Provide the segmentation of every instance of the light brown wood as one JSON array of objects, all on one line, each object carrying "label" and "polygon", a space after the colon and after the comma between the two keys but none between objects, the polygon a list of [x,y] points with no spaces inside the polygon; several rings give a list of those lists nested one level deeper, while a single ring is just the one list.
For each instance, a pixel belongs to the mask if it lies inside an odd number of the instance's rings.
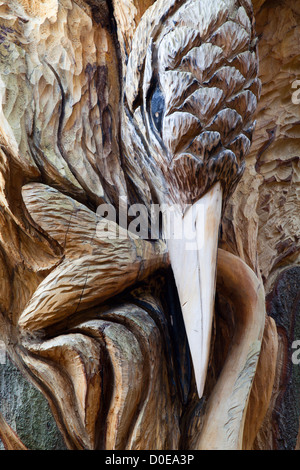
[{"label": "light brown wood", "polygon": [[[8,0],[0,5],[0,338],[20,371],[45,395],[69,449],[129,449],[229,448],[233,449],[272,448],[273,411],[285,366],[281,359],[286,353],[283,336],[278,335],[274,321],[266,316],[264,292],[269,295],[279,274],[288,267],[299,265],[299,107],[292,101],[292,84],[300,75],[298,55],[300,9],[292,0],[274,4],[260,0],[248,0],[44,0]],[[123,240],[102,238],[107,222],[96,213],[99,205],[106,203],[117,210],[140,202],[150,214],[152,204],[178,205],[184,219],[187,204],[196,205],[217,185],[222,187],[223,206],[219,248],[217,299],[214,315],[210,307],[205,330],[206,354],[210,353],[207,370],[199,378],[189,375],[183,324],[179,326],[180,308],[174,306],[182,284],[193,285],[182,273],[176,255],[162,235],[153,241],[135,236],[117,220],[107,224],[111,235],[121,232],[127,236]],[[0,437],[8,449],[25,447],[0,415]],[[206,256],[212,260],[202,271],[208,285],[214,286],[216,244]],[[212,300],[215,292],[202,283],[198,293],[198,310],[205,295]],[[203,401],[198,398],[196,382],[202,381]],[[186,287],[181,307],[193,297]],[[171,268],[177,264],[177,293]],[[218,239],[218,220],[212,238]]]},{"label": "light brown wood", "polygon": [[18,437],[17,435],[6,422],[1,413],[0,414],[0,437],[4,445],[6,450],[14,450],[12,451],[21,450],[27,450],[27,449]]},{"label": "light brown wood", "polygon": [[248,403],[260,353],[265,321],[265,295],[263,286],[250,268],[238,258],[220,249],[218,255],[218,271],[217,282],[219,290],[235,305],[235,332],[225,364],[216,385],[209,398],[202,429],[196,448],[202,450],[242,450],[243,442],[244,425],[247,411]]},{"label": "light brown wood", "polygon": [[262,426],[268,411],[272,397],[273,387],[275,382],[278,347],[278,336],[275,322],[272,318],[267,316],[266,319],[260,356],[257,366],[257,370],[254,379],[249,400],[245,422],[243,440],[243,450],[252,450],[254,442]]}]

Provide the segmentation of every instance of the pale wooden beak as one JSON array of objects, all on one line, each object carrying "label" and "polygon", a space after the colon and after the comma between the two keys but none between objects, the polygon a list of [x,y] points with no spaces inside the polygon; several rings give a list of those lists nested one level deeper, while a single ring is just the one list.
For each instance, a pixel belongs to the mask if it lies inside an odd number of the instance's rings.
[{"label": "pale wooden beak", "polygon": [[[181,215],[182,233],[179,226],[178,219],[173,228],[167,232],[166,239],[171,264],[177,288],[193,364],[199,399],[203,396],[209,358],[214,306],[216,283],[216,271],[219,225],[220,225],[222,205],[222,189],[218,182],[208,193]],[[168,210],[165,215],[165,224],[170,224],[172,211]]]}]

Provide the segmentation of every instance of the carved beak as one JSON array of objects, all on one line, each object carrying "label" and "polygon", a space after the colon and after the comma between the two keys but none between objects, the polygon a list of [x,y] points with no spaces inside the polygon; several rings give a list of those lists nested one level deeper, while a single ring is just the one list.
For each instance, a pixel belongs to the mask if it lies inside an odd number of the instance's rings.
[{"label": "carved beak", "polygon": [[199,398],[203,396],[209,358],[216,283],[216,269],[219,227],[221,218],[222,200],[222,189],[218,182],[205,196],[192,206],[187,209],[184,214],[177,212],[176,219],[172,226],[172,211],[168,210],[165,215],[165,222],[168,228],[166,236],[170,260],[177,288],[191,354]]}]

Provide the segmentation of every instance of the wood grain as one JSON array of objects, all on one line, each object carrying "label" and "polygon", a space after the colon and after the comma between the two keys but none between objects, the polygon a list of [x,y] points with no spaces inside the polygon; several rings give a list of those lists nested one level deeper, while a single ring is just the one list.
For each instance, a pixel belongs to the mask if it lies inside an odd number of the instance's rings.
[{"label": "wood grain", "polygon": [[[292,403],[293,435],[286,432],[288,418],[273,421],[288,400],[289,388],[282,394],[289,368],[286,334],[275,311],[272,320],[265,316],[263,291],[273,295],[281,275],[299,265],[299,105],[294,104],[292,83],[299,78],[299,5],[291,0],[276,2],[240,0],[127,0],[117,1],[95,0],[8,0],[0,4],[0,337],[18,368],[45,395],[69,449],[166,449],[194,448],[276,449],[281,435],[287,447],[299,446],[298,411]],[[222,186],[223,206],[219,245],[219,254],[217,300],[204,398],[199,403],[184,331],[176,336],[174,322],[181,314],[165,242],[161,239],[145,240],[131,235],[117,220],[108,224],[96,214],[99,205],[105,203],[116,209],[142,202],[150,213],[152,203],[180,204],[181,209],[202,199],[217,182]],[[24,449],[23,444],[0,416],[0,436],[7,449]],[[127,233],[124,240],[102,239],[103,228],[111,233]],[[286,325],[296,317],[290,303],[285,312]]]}]

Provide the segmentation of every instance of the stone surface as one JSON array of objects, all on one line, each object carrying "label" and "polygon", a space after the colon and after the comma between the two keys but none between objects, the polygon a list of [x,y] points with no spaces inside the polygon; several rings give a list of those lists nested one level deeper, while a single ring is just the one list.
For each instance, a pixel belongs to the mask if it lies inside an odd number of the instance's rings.
[{"label": "stone surface", "polygon": [[294,343],[300,339],[300,267],[293,267],[283,271],[277,278],[274,288],[267,298],[267,313],[275,320],[277,328],[279,341],[279,348],[277,360],[276,377],[275,384],[271,400],[271,405],[265,422],[257,438],[256,445],[259,449],[271,445],[273,449],[280,450],[294,450],[297,445],[297,440],[299,431],[300,411],[300,357],[297,353],[293,362],[293,355],[296,353],[300,343],[297,343],[297,348],[293,347]]},{"label": "stone surface", "polygon": [[[47,401],[41,392],[23,377],[19,370],[12,362],[6,353],[4,353],[0,362],[0,411],[9,424],[29,450],[65,450],[67,449],[62,436],[58,429]],[[0,440],[0,449],[4,450],[3,445]]]}]

